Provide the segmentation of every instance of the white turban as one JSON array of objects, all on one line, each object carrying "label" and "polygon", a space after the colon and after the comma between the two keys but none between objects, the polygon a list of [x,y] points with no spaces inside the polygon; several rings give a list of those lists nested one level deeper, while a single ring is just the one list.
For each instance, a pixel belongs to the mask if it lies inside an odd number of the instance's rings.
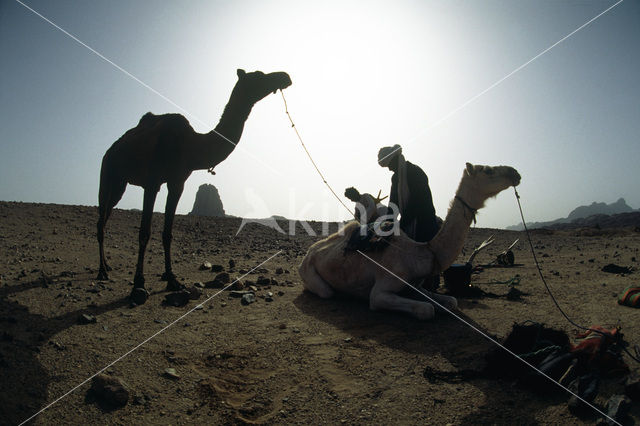
[{"label": "white turban", "polygon": [[383,167],[387,167],[393,159],[397,158],[397,156],[402,154],[402,149],[400,145],[396,144],[394,146],[386,147],[381,148],[378,153],[378,161],[379,165]]}]

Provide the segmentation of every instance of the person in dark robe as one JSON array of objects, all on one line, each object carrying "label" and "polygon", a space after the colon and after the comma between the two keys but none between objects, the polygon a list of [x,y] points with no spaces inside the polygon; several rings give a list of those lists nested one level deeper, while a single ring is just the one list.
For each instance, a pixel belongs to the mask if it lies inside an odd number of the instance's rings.
[{"label": "person in dark robe", "polygon": [[393,146],[381,148],[378,154],[378,162],[381,167],[386,167],[393,172],[389,201],[397,206],[400,214],[400,227],[409,237],[418,242],[428,242],[438,233],[440,222],[436,215],[428,180],[427,176],[420,167],[406,160],[402,154],[402,148],[398,145]]}]

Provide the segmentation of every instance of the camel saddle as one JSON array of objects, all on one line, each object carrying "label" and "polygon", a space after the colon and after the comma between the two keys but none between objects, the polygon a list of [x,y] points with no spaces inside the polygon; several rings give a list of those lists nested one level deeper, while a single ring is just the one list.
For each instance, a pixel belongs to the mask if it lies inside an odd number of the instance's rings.
[{"label": "camel saddle", "polygon": [[[391,235],[381,236],[376,231],[375,222],[373,223],[363,224],[353,230],[348,240],[344,250],[346,255],[347,252],[359,251],[366,252],[381,250],[388,246],[388,240]],[[386,234],[393,230],[394,222],[390,220],[379,222],[378,229]]]}]

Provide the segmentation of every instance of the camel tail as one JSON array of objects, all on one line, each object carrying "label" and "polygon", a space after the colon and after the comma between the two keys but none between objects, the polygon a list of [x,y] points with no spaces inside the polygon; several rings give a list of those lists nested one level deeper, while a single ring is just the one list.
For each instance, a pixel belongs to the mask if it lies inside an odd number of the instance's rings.
[{"label": "camel tail", "polygon": [[98,196],[99,208],[102,209],[105,204],[106,198],[107,187],[108,187],[107,181],[108,167],[106,163],[108,162],[108,151],[103,157],[101,165],[99,187],[99,192]]},{"label": "camel tail", "polygon": [[126,185],[126,182],[122,182],[114,176],[111,154],[111,147],[103,157],[101,165],[98,200],[100,209],[106,208],[107,209],[112,208],[120,199]]}]

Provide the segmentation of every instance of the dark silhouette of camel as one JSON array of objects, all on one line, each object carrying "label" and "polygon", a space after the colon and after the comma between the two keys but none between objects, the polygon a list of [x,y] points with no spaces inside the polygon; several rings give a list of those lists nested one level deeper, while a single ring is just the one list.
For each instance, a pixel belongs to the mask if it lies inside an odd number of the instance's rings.
[{"label": "dark silhouette of camel", "polygon": [[172,271],[170,249],[172,237],[172,227],[176,208],[186,180],[194,170],[208,169],[213,173],[213,168],[225,159],[234,149],[241,136],[244,125],[254,104],[268,95],[291,85],[291,79],[286,72],[263,73],[259,71],[248,73],[241,69],[237,69],[238,80],[218,124],[213,131],[205,134],[196,133],[185,117],[180,114],[155,115],[149,112],[143,116],[137,126],[129,130],[108,149],[103,158],[100,178],[99,201],[99,219],[97,225],[97,235],[100,261],[97,280],[106,280],[110,269],[106,262],[103,245],[105,226],[114,207],[121,198],[128,183],[144,188],[143,210],[139,234],[139,251],[132,293],[137,292],[136,300],[143,303],[146,299],[144,288],[143,264],[145,251],[149,239],[153,207],[161,184],[167,183],[168,194],[166,203],[164,228],[162,236],[165,258],[165,271],[161,278],[168,281],[167,290],[176,290],[182,288]]}]

